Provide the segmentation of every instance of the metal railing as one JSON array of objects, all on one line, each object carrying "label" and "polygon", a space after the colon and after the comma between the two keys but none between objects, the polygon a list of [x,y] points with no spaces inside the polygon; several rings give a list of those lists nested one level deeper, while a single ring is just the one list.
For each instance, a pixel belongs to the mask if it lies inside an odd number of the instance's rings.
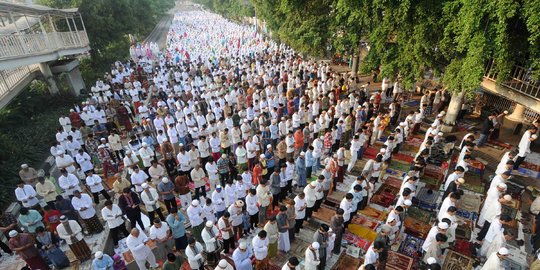
[{"label": "metal railing", "polygon": [[[512,113],[517,103],[513,101],[501,96],[485,91],[483,91],[484,99],[485,97],[484,103],[490,105],[494,109],[500,112],[506,110]],[[525,108],[523,118],[525,123],[531,123],[536,120],[540,118],[540,114],[534,111],[529,108]]]},{"label": "metal railing", "polygon": [[72,48],[85,47],[89,45],[88,37],[86,31],[80,31],[41,33],[37,33],[6,35],[0,35],[0,60],[10,58],[14,58],[24,56],[50,53],[59,50]]},{"label": "metal railing", "polygon": [[33,64],[35,65],[24,66],[9,70],[0,70],[0,100],[14,87],[23,81],[35,71],[39,70],[39,64]]},{"label": "metal railing", "polygon": [[[511,73],[509,80],[502,82],[497,82],[502,85],[520,93],[535,99],[540,100],[540,82],[534,79],[532,76],[531,70],[520,66],[514,66]],[[484,77],[485,78],[492,81],[497,81],[497,74],[494,70],[495,63],[491,60],[486,67]]]}]

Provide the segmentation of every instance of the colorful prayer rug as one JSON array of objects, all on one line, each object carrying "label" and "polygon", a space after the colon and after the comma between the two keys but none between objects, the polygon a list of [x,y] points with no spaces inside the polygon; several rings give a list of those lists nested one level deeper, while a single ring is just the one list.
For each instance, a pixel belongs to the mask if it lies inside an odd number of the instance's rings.
[{"label": "colorful prayer rug", "polygon": [[373,242],[368,240],[360,237],[359,236],[348,231],[346,231],[343,236],[343,240],[344,240],[349,244],[353,245],[360,248],[362,250],[363,250],[362,254],[364,254],[372,243]]},{"label": "colorful prayer rug", "polygon": [[390,165],[389,168],[392,168],[390,169],[400,171],[404,173],[408,172],[411,166],[411,163],[407,163],[397,160],[393,160]]},{"label": "colorful prayer rug", "polygon": [[422,187],[418,192],[416,196],[417,197],[413,197],[413,202],[417,203],[420,207],[425,209],[432,210],[436,209],[437,205],[437,200],[439,196],[439,193],[435,190],[426,187]]},{"label": "colorful prayer rug", "polygon": [[318,209],[318,211],[317,212],[313,212],[312,217],[318,221],[328,224],[329,223],[331,218],[335,213],[336,212],[335,209],[332,209],[323,205]]},{"label": "colorful prayer rug", "polygon": [[424,240],[413,236],[411,235],[406,235],[405,239],[402,241],[398,251],[403,254],[410,257],[415,258],[419,257],[419,251],[424,242]]},{"label": "colorful prayer rug", "polygon": [[351,224],[355,224],[368,228],[372,230],[376,230],[376,229],[379,225],[379,221],[363,215],[361,214],[357,214],[359,215],[354,216],[351,221]]},{"label": "colorful prayer rug", "polygon": [[473,264],[474,260],[471,258],[464,255],[458,253],[452,250],[448,250],[442,269],[449,270],[470,270],[473,268]]},{"label": "colorful prayer rug", "polygon": [[348,229],[348,231],[357,236],[363,239],[365,239],[371,242],[373,242],[375,239],[377,235],[377,233],[376,232],[372,230],[356,224],[349,224]]},{"label": "colorful prayer rug", "polygon": [[392,176],[388,176],[384,181],[385,184],[399,189],[401,186],[403,182],[402,180],[396,177]]},{"label": "colorful prayer rug", "polygon": [[343,252],[340,256],[338,260],[331,269],[334,270],[357,270],[363,262],[363,258],[355,258],[346,254]]},{"label": "colorful prayer rug", "polygon": [[411,206],[407,211],[407,216],[415,220],[428,224],[431,222],[431,219],[433,215],[433,213],[421,209],[415,206]]},{"label": "colorful prayer rug", "polygon": [[430,224],[419,221],[410,217],[406,217],[404,221],[405,231],[407,233],[420,238],[424,239],[427,235],[432,226]]},{"label": "colorful prayer rug", "polygon": [[393,160],[402,162],[407,164],[411,164],[414,160],[414,156],[407,155],[402,153],[395,153],[397,154],[393,154],[392,157]]},{"label": "colorful prayer rug", "polygon": [[472,257],[472,243],[467,240],[457,239],[456,238],[455,244],[453,250],[463,255],[470,257]]},{"label": "colorful prayer rug", "polygon": [[359,211],[359,213],[368,217],[381,221],[385,221],[387,216],[387,214],[383,212],[369,206],[368,206],[362,210]]},{"label": "colorful prayer rug", "polygon": [[393,251],[389,251],[386,265],[386,269],[389,270],[408,270],[412,269],[414,260],[410,257],[404,255]]},{"label": "colorful prayer rug", "polygon": [[386,184],[382,184],[372,197],[370,201],[372,203],[380,205],[384,207],[388,207],[392,204],[396,197],[396,193],[397,195],[400,189]]}]

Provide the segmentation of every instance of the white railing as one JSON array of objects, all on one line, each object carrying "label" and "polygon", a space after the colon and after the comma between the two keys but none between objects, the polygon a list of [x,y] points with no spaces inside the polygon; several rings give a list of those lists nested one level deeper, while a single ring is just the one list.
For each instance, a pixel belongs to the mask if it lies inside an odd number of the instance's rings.
[{"label": "white railing", "polygon": [[32,55],[44,54],[64,49],[83,47],[90,45],[85,31],[72,31],[70,32],[55,32],[43,34],[43,33],[18,34],[10,35],[0,35],[0,61],[3,59]]},{"label": "white railing", "polygon": [[19,67],[14,69],[6,70],[0,70],[0,99],[4,97],[11,89],[23,81],[31,74],[35,71],[39,70],[39,64],[35,64],[33,65]]}]

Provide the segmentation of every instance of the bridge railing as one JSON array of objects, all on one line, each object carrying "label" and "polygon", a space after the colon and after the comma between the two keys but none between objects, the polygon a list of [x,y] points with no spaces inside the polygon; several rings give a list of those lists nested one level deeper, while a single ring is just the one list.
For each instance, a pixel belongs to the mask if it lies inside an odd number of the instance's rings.
[{"label": "bridge railing", "polygon": [[[514,66],[511,73],[510,77],[507,81],[498,83],[513,90],[535,99],[540,100],[540,81],[535,80],[532,76],[531,70],[524,67],[518,66]],[[483,77],[489,80],[497,81],[497,74],[494,70],[495,65],[493,61],[490,61],[487,66]]]},{"label": "bridge railing", "polygon": [[39,64],[35,64],[33,65],[25,66],[12,69],[8,70],[0,70],[0,99],[4,97],[11,89],[27,78],[31,74],[35,71],[39,70]]},{"label": "bridge railing", "polygon": [[89,45],[88,38],[86,32],[81,30],[81,31],[62,32],[40,33],[30,33],[7,35],[0,35],[0,60],[5,59],[33,55],[43,54],[65,49],[81,47],[85,47]]}]

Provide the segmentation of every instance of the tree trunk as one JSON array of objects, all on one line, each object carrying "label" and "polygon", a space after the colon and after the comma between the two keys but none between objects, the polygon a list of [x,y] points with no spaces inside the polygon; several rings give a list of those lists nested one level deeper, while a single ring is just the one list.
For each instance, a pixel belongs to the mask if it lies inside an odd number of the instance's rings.
[{"label": "tree trunk", "polygon": [[352,78],[356,78],[358,73],[358,69],[359,63],[358,64],[359,56],[357,55],[353,55],[352,58],[351,74]]},{"label": "tree trunk", "polygon": [[458,116],[461,110],[463,99],[464,94],[463,90],[462,92],[453,92],[452,97],[447,110],[446,115],[443,122],[444,122],[442,129],[443,132],[451,132],[453,128],[453,127],[456,123]]}]

